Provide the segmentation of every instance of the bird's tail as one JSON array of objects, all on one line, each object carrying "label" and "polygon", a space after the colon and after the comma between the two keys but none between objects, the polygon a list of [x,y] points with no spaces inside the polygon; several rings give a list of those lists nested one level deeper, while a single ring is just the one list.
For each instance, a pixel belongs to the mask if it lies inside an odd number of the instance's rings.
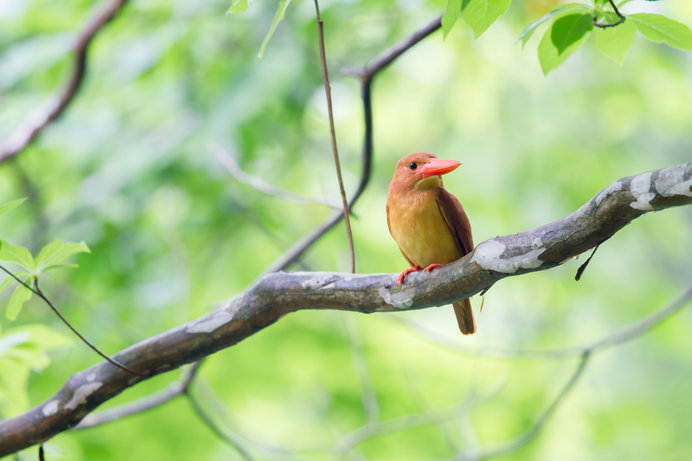
[{"label": "bird's tail", "polygon": [[476,326],[470,302],[468,298],[461,301],[452,303],[460,331],[465,335],[475,334],[476,330]]}]

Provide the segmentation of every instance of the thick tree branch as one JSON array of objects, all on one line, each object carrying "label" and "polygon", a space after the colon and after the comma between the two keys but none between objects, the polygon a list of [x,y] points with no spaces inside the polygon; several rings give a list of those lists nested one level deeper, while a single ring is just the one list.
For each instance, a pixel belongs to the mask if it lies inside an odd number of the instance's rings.
[{"label": "thick tree branch", "polygon": [[[194,361],[234,344],[272,324],[285,314],[303,309],[335,309],[367,313],[419,309],[446,304],[475,294],[506,277],[552,268],[606,240],[632,220],[648,212],[692,203],[692,162],[621,179],[600,192],[575,212],[560,220],[527,232],[494,238],[479,244],[473,252],[431,274],[412,274],[401,288],[396,287],[395,274],[379,274],[363,275],[311,272],[274,273],[266,275],[247,291],[207,316],[143,341],[115,355],[115,359],[134,369],[148,371],[152,376]],[[131,375],[107,362],[101,362],[71,377],[51,399],[19,416],[0,422],[0,456],[37,444],[75,425],[97,406],[145,378]]]},{"label": "thick tree branch", "polygon": [[192,364],[181,379],[171,384],[167,388],[123,405],[87,415],[74,429],[85,429],[90,428],[124,418],[134,414],[138,414],[161,405],[187,392],[203,361],[199,361]]},{"label": "thick tree branch", "polygon": [[88,21],[76,39],[72,48],[75,55],[72,73],[65,87],[55,93],[50,99],[30,113],[24,121],[5,141],[0,148],[0,163],[12,158],[30,144],[39,134],[47,126],[61,114],[74,98],[82,83],[86,72],[87,54],[88,48],[93,38],[116,14],[127,2],[127,0],[111,0]]}]

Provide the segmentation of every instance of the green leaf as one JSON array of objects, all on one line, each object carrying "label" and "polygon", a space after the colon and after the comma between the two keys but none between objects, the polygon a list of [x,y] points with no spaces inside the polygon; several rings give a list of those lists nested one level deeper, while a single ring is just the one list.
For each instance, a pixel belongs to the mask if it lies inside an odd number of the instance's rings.
[{"label": "green leaf", "polygon": [[636,37],[636,28],[632,21],[626,21],[617,26],[603,29],[598,28],[595,32],[595,42],[598,49],[619,63],[622,63],[628,51],[634,42]]},{"label": "green leaf", "polygon": [[8,275],[0,284],[0,294],[4,291],[12,280],[14,280],[13,277],[9,276]]},{"label": "green leaf", "polygon": [[26,200],[26,197],[21,199],[16,200],[0,205],[0,216],[15,208],[16,207]]},{"label": "green leaf", "polygon": [[75,254],[85,252],[90,253],[88,246],[83,242],[78,243],[70,242],[63,242],[58,239],[43,247],[36,259],[35,263],[37,267],[37,272],[39,272],[50,267],[59,265],[67,259]]},{"label": "green leaf", "polygon": [[580,40],[593,29],[592,17],[588,14],[570,14],[556,20],[553,24],[551,30],[551,40],[557,49],[558,54],[562,54],[569,48]]},{"label": "green leaf", "polygon": [[47,352],[53,349],[65,347],[70,345],[74,342],[68,337],[54,331],[43,325],[36,324],[23,326],[9,330],[6,334],[0,336],[0,388],[0,411],[4,414],[12,414],[26,410],[30,404],[27,391],[30,371],[40,371],[50,363],[51,358]]},{"label": "green leaf", "polygon": [[[557,41],[564,44],[571,40],[565,37],[567,31],[571,30],[575,31],[580,29],[572,27],[568,27],[568,23],[574,23],[576,18],[570,18],[567,16],[553,23],[544,33],[538,47],[538,56],[543,72],[546,75],[561,64],[577,49],[582,45],[589,35],[589,30],[585,30],[582,36],[560,51],[555,44],[553,39],[554,29],[557,26],[562,29],[557,35]],[[571,15],[583,17],[579,21],[584,21],[584,18],[592,19],[588,13],[583,15]],[[562,19],[567,19],[570,21],[558,24]],[[572,34],[570,32],[569,36],[573,38],[577,36],[576,33]]]},{"label": "green leaf", "polygon": [[48,327],[40,324],[31,324],[12,329],[8,331],[8,334],[17,332],[29,334],[30,338],[28,342],[31,346],[44,350],[48,350],[70,346],[75,343],[71,338],[61,333],[54,331]]},{"label": "green leaf", "polygon": [[441,22],[441,26],[443,33],[443,37],[446,38],[448,34],[451,30],[457,21],[461,13],[462,0],[448,0],[446,8],[443,16]]},{"label": "green leaf", "polygon": [[252,2],[252,0],[233,0],[229,8],[225,14],[236,14],[244,12],[249,6]]},{"label": "green leaf", "polygon": [[286,10],[290,4],[291,0],[281,0],[271,26],[267,34],[264,39],[258,54],[258,58],[262,58],[267,45],[274,33],[279,23],[284,19]]},{"label": "green leaf", "polygon": [[9,301],[6,312],[6,315],[9,320],[15,320],[21,310],[23,306],[32,296],[32,292],[28,289],[22,285],[18,285],[16,288]]},{"label": "green leaf", "polygon": [[33,272],[35,268],[35,264],[32,256],[26,248],[14,245],[4,240],[0,240],[0,260],[17,263],[24,267],[28,272]]},{"label": "green leaf", "polygon": [[463,0],[461,16],[464,20],[472,29],[476,38],[480,37],[488,28],[495,21],[508,10],[511,0]]},{"label": "green leaf", "polygon": [[571,4],[566,4],[554,9],[527,27],[517,39],[515,43],[522,42],[522,47],[526,45],[526,44],[538,27],[550,19],[560,17],[572,11],[578,11],[591,12],[590,8],[586,5],[581,3],[569,3]]},{"label": "green leaf", "polygon": [[669,45],[673,47],[685,50],[692,50],[692,32],[688,26],[679,22],[662,15],[649,13],[639,13],[626,16],[646,38],[657,43],[665,42]]}]

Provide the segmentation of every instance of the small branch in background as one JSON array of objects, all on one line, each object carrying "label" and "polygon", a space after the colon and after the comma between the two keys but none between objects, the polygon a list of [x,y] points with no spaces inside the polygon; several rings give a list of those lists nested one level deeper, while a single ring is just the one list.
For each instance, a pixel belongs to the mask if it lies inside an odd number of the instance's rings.
[{"label": "small branch in background", "polygon": [[655,327],[676,313],[692,300],[692,285],[690,285],[684,294],[674,302],[666,306],[644,318],[622,329],[618,330],[592,342],[579,346],[558,349],[536,350],[515,350],[492,348],[473,349],[461,347],[457,341],[445,340],[439,333],[409,320],[392,319],[407,326],[409,330],[430,344],[470,357],[476,357],[495,360],[512,361],[557,361],[577,357],[589,352],[628,341]]},{"label": "small branch in background", "polygon": [[435,409],[416,414],[408,415],[366,425],[354,430],[340,438],[335,445],[333,454],[335,459],[344,459],[347,454],[359,444],[373,437],[396,433],[421,426],[432,425],[452,420],[460,413],[468,413],[474,408],[496,397],[500,392],[503,386],[499,386],[490,390],[484,395],[473,393],[467,396],[460,402],[447,408]]},{"label": "small branch in background", "polygon": [[253,457],[249,453],[240,443],[231,436],[223,431],[203,409],[195,397],[191,393],[188,387],[184,392],[193,410],[203,423],[221,440],[236,450],[239,455],[246,461],[252,461]]},{"label": "small branch in background", "polygon": [[30,250],[40,247],[45,235],[49,228],[49,220],[46,214],[43,205],[43,201],[39,189],[33,180],[26,172],[18,160],[11,163],[20,188],[22,190],[21,195],[25,196],[29,205],[33,212],[34,216],[34,224],[31,230],[31,236],[29,246]]},{"label": "small branch in background", "polygon": [[[346,71],[361,78],[361,93],[364,115],[364,134],[362,152],[362,166],[359,184],[349,201],[351,211],[369,183],[372,167],[372,159],[374,150],[373,131],[372,84],[375,77],[385,68],[405,52],[422,40],[433,33],[441,27],[441,15],[422,28],[384,52],[370,65],[359,71]],[[295,244],[266,269],[264,273],[269,273],[284,270],[296,261],[300,256],[333,227],[343,219],[343,213],[334,213],[319,226],[301,240]]]},{"label": "small branch in background", "polygon": [[17,282],[32,292],[46,303],[67,327],[84,343],[101,357],[113,365],[121,369],[137,376],[143,377],[143,375],[118,362],[102,352],[82,335],[78,331],[60,312],[57,308],[40,289],[38,284],[38,280],[34,280],[34,285],[33,287],[20,279],[13,273],[0,264],[0,269],[6,273]]},{"label": "small branch in background", "polygon": [[344,69],[344,73],[348,75],[352,75],[360,77],[363,81],[371,80],[381,71],[418,43],[438,30],[441,26],[442,15],[440,15],[418,30],[398,43],[386,50],[378,56],[369,64],[361,70],[353,69]]},{"label": "small branch in background", "polygon": [[0,163],[12,158],[29,145],[46,127],[61,114],[72,101],[80,88],[86,72],[88,47],[95,36],[116,14],[127,2],[127,0],[112,0],[103,7],[88,21],[77,37],[72,48],[75,55],[72,73],[67,83],[63,89],[57,91],[48,101],[31,112],[24,121],[4,142],[0,147]]},{"label": "small branch in background", "polygon": [[540,432],[546,422],[564,400],[579,380],[583,375],[589,360],[591,356],[589,352],[582,353],[580,360],[571,376],[555,398],[542,414],[535,420],[531,427],[519,436],[513,439],[488,448],[476,453],[470,453],[463,457],[463,459],[477,460],[493,458],[504,456],[513,453],[533,440]]},{"label": "small branch in background", "polygon": [[91,428],[123,418],[132,415],[137,414],[162,405],[185,393],[192,383],[198,372],[203,361],[201,360],[192,364],[185,372],[180,380],[172,384],[167,388],[160,391],[128,403],[102,411],[87,415],[73,430],[79,430]]},{"label": "small branch in background", "polygon": [[328,73],[328,69],[324,39],[324,25],[320,15],[318,0],[314,0],[318,29],[318,36],[321,62],[327,105],[331,144],[338,182],[343,205],[343,216],[345,221],[350,253],[350,272],[355,274],[355,258],[354,245],[349,214],[349,206],[344,187],[337,145],[331,93],[331,86]]},{"label": "small branch in background", "polygon": [[366,356],[357,320],[352,316],[342,316],[342,319],[352,357],[353,367],[360,385],[362,404],[367,424],[372,424],[377,422],[380,418],[379,406],[372,379],[369,370]]},{"label": "small branch in background", "polygon": [[342,207],[338,205],[324,201],[301,196],[292,192],[267,183],[260,178],[249,174],[242,170],[235,160],[223,148],[216,144],[212,143],[209,148],[219,161],[233,178],[242,183],[247,185],[264,194],[277,197],[295,202],[300,204],[313,205],[324,205],[341,212]]}]

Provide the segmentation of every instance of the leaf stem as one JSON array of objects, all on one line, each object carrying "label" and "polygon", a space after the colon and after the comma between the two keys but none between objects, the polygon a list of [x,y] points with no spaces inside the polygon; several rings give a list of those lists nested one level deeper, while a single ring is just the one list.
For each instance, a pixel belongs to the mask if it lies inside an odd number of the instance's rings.
[{"label": "leaf stem", "polygon": [[6,273],[20,284],[35,294],[46,303],[67,327],[76,335],[89,347],[108,362],[121,369],[137,376],[143,377],[143,375],[139,373],[111,358],[102,352],[82,335],[77,330],[59,311],[57,308],[40,289],[37,279],[34,279],[34,288],[20,279],[13,273],[0,264],[0,269]]}]

